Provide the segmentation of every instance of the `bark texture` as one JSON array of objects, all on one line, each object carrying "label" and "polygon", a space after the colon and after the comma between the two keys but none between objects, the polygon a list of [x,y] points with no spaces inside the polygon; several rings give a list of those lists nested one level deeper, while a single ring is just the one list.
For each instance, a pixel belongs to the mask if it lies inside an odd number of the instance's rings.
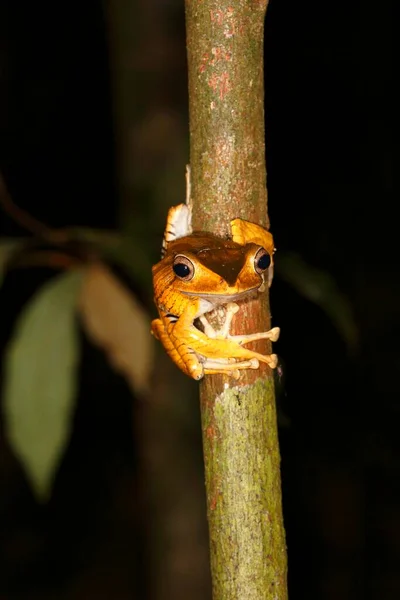
[{"label": "bark texture", "polygon": [[[237,217],[268,226],[264,134],[263,37],[265,12],[268,3],[264,0],[186,0],[186,15],[189,79],[190,147],[194,229],[207,230],[223,236],[230,235],[230,220]],[[244,372],[238,382],[223,376],[207,376],[200,387],[211,561],[214,600],[283,600],[287,598],[286,575],[286,552],[281,503],[280,464],[273,379],[269,368],[263,365],[259,370]],[[269,296],[265,293],[255,300],[243,304],[234,322],[234,333],[263,331],[270,328]],[[272,352],[269,342],[258,342],[254,347],[263,353]]]}]

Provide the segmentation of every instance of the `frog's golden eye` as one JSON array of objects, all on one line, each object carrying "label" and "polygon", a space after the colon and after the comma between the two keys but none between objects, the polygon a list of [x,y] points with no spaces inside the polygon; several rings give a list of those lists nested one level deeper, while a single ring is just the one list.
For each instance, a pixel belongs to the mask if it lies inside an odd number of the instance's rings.
[{"label": "frog's golden eye", "polygon": [[173,270],[176,275],[180,279],[184,281],[190,281],[193,277],[195,272],[195,268],[191,260],[189,260],[186,256],[182,255],[177,255],[174,259],[173,266]]},{"label": "frog's golden eye", "polygon": [[254,258],[254,265],[255,271],[259,274],[260,274],[267,270],[271,263],[271,258],[267,251],[263,248],[261,246],[257,252]]}]

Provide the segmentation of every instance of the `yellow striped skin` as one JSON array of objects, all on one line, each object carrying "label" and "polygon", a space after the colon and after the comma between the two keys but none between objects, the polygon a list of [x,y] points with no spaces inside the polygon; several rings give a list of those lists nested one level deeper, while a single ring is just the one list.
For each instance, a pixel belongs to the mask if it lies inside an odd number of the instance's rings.
[{"label": "yellow striped skin", "polygon": [[[160,318],[152,321],[152,333],[161,341],[170,357],[183,372],[197,380],[210,373],[226,373],[237,377],[240,369],[258,368],[258,361],[267,363],[272,367],[276,366],[276,355],[263,355],[243,347],[254,336],[240,336],[239,342],[226,331],[220,335],[206,322],[206,328],[211,337],[194,325],[195,320],[220,305],[237,306],[232,303],[255,294],[263,285],[272,269],[274,245],[272,235],[260,226],[236,218],[232,223],[232,239],[226,240],[205,232],[196,232],[174,239],[164,240],[165,255],[153,268],[154,295]],[[174,265],[182,262],[190,267],[190,275],[186,278],[174,271]],[[258,258],[267,253],[270,267],[262,270],[258,268]],[[268,332],[256,334],[257,339],[265,338],[276,339],[280,332],[276,327],[274,333]],[[171,224],[167,222],[166,232],[171,232]],[[236,312],[237,307],[230,312]]]}]

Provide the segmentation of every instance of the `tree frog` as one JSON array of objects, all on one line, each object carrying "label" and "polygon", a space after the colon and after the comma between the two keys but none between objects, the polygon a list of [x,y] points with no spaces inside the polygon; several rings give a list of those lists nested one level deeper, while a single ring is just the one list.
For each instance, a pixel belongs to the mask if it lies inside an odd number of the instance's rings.
[{"label": "tree frog", "polygon": [[[192,231],[191,218],[191,208],[189,204],[181,204],[169,210],[163,243],[162,258],[153,268],[153,281],[155,301],[160,317],[152,321],[152,334],[161,341],[170,357],[183,372],[197,380],[202,379],[204,375],[222,373],[238,379],[242,369],[258,369],[260,360],[274,369],[277,364],[277,356],[260,354],[244,347],[247,343],[262,339],[278,340],[280,329],[275,327],[268,331],[246,335],[229,335],[233,315],[239,311],[239,305],[235,302],[244,300],[264,289],[265,282],[272,283],[274,245],[272,235],[261,226],[239,219],[231,221],[231,239],[224,239],[207,232]],[[215,330],[204,315],[221,306],[225,307],[225,320],[220,330]]]}]

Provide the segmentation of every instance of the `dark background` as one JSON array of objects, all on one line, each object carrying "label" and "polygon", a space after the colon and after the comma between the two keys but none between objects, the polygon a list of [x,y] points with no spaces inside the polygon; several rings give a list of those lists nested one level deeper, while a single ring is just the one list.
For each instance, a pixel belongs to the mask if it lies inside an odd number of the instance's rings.
[{"label": "dark background", "polygon": [[[271,297],[274,322],[282,328],[282,338],[277,347],[285,370],[278,394],[285,523],[288,537],[290,600],[386,600],[400,598],[399,420],[398,353],[400,288],[398,275],[397,224],[392,206],[391,7],[388,1],[331,3],[271,0],[267,15],[265,51],[267,158],[270,219],[278,252],[296,251],[309,264],[331,275],[351,305],[358,332],[358,345],[352,354],[327,314],[277,275]],[[144,0],[104,4],[98,1],[58,3],[1,1],[0,8],[0,168],[14,201],[51,227],[117,228],[140,243],[152,260],[157,260],[167,207],[184,199],[184,164],[188,160],[187,87],[183,1]],[[3,434],[0,443],[0,600],[170,598],[210,599],[200,431],[196,388],[158,353],[157,390],[150,405],[132,397],[125,382],[109,368],[105,357],[82,336],[83,357],[80,372],[80,390],[71,441],[55,482],[54,494],[48,506],[38,506]],[[1,347],[6,349],[16,315],[35,289],[52,274],[47,268],[10,271],[1,292]],[[0,222],[2,237],[27,236],[14,220],[2,212]]]}]

